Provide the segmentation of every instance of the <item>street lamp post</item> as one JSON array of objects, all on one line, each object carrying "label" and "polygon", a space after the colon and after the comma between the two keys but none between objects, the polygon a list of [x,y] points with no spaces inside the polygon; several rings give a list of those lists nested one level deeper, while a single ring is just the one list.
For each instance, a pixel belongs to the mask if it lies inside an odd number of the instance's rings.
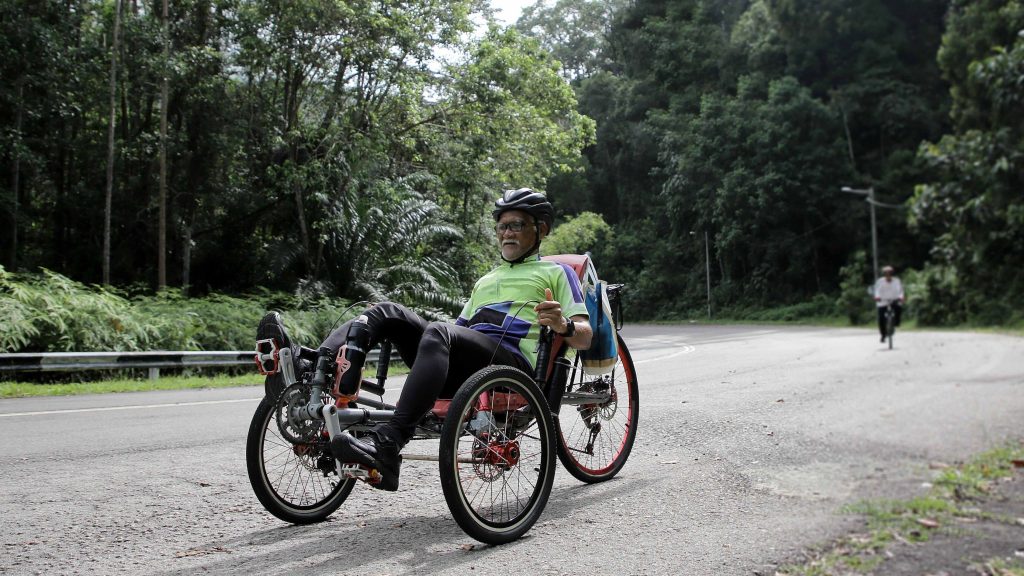
[{"label": "street lamp post", "polygon": [[873,271],[873,277],[877,283],[879,269],[878,264],[877,232],[875,208],[876,203],[874,195],[874,190],[872,186],[866,189],[855,189],[844,185],[841,189],[842,192],[862,195],[866,196],[866,200],[870,206],[871,229],[872,235]]},{"label": "street lamp post", "polygon": [[[712,316],[710,284],[710,268],[709,249],[708,234],[707,230],[704,230],[705,257],[706,271],[707,308],[708,312],[708,319],[710,320]],[[695,231],[690,231],[690,236],[695,236]]]},{"label": "street lamp post", "polygon": [[707,230],[704,230],[705,250],[706,276],[707,297],[708,311],[708,319],[710,320],[712,316],[711,307],[710,277],[710,268],[709,251],[708,234]]}]

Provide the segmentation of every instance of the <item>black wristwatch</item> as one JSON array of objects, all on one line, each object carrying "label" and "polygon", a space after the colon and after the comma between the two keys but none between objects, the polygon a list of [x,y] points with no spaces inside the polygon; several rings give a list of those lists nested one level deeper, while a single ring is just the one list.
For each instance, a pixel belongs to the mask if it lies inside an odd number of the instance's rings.
[{"label": "black wristwatch", "polygon": [[573,336],[576,330],[575,323],[568,317],[562,317],[567,321],[566,328],[566,332],[560,335],[565,338],[569,338]]}]

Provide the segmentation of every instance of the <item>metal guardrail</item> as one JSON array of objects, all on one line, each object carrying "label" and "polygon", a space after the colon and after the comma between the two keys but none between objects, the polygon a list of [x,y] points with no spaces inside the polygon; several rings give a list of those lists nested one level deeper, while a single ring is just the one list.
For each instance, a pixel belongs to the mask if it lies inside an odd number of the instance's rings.
[{"label": "metal guardrail", "polygon": [[[254,350],[246,351],[160,351],[138,352],[62,352],[40,353],[18,353],[0,354],[0,376],[15,373],[32,373],[62,371],[133,369],[148,369],[150,379],[158,379],[160,368],[169,368],[251,366],[255,370]],[[374,349],[368,353],[366,363],[376,364],[379,357],[379,349]]]}]

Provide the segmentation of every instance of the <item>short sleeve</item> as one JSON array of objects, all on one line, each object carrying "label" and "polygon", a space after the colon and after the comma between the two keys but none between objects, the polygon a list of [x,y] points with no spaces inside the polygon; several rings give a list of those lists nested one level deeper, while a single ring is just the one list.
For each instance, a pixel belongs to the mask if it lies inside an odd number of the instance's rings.
[{"label": "short sleeve", "polygon": [[559,264],[560,271],[557,275],[554,281],[555,287],[553,291],[556,300],[558,300],[562,307],[564,316],[571,317],[579,315],[590,317],[585,304],[579,280],[575,272],[571,267]]}]

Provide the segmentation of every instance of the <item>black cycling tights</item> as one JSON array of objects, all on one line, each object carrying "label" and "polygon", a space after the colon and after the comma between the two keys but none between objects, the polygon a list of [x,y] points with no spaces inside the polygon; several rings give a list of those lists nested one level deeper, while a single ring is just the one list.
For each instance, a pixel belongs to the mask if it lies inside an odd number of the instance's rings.
[{"label": "black cycling tights", "polygon": [[[382,339],[390,340],[402,359],[411,369],[400,397],[395,414],[384,432],[403,445],[410,439],[419,420],[431,409],[437,398],[451,398],[461,384],[477,371],[491,364],[511,365],[530,373],[531,369],[523,359],[497,344],[495,340],[469,328],[442,322],[428,322],[411,310],[399,304],[385,302],[374,306],[362,313],[367,316],[372,348]],[[350,320],[331,333],[321,346],[327,346],[336,351],[345,343]]]}]

